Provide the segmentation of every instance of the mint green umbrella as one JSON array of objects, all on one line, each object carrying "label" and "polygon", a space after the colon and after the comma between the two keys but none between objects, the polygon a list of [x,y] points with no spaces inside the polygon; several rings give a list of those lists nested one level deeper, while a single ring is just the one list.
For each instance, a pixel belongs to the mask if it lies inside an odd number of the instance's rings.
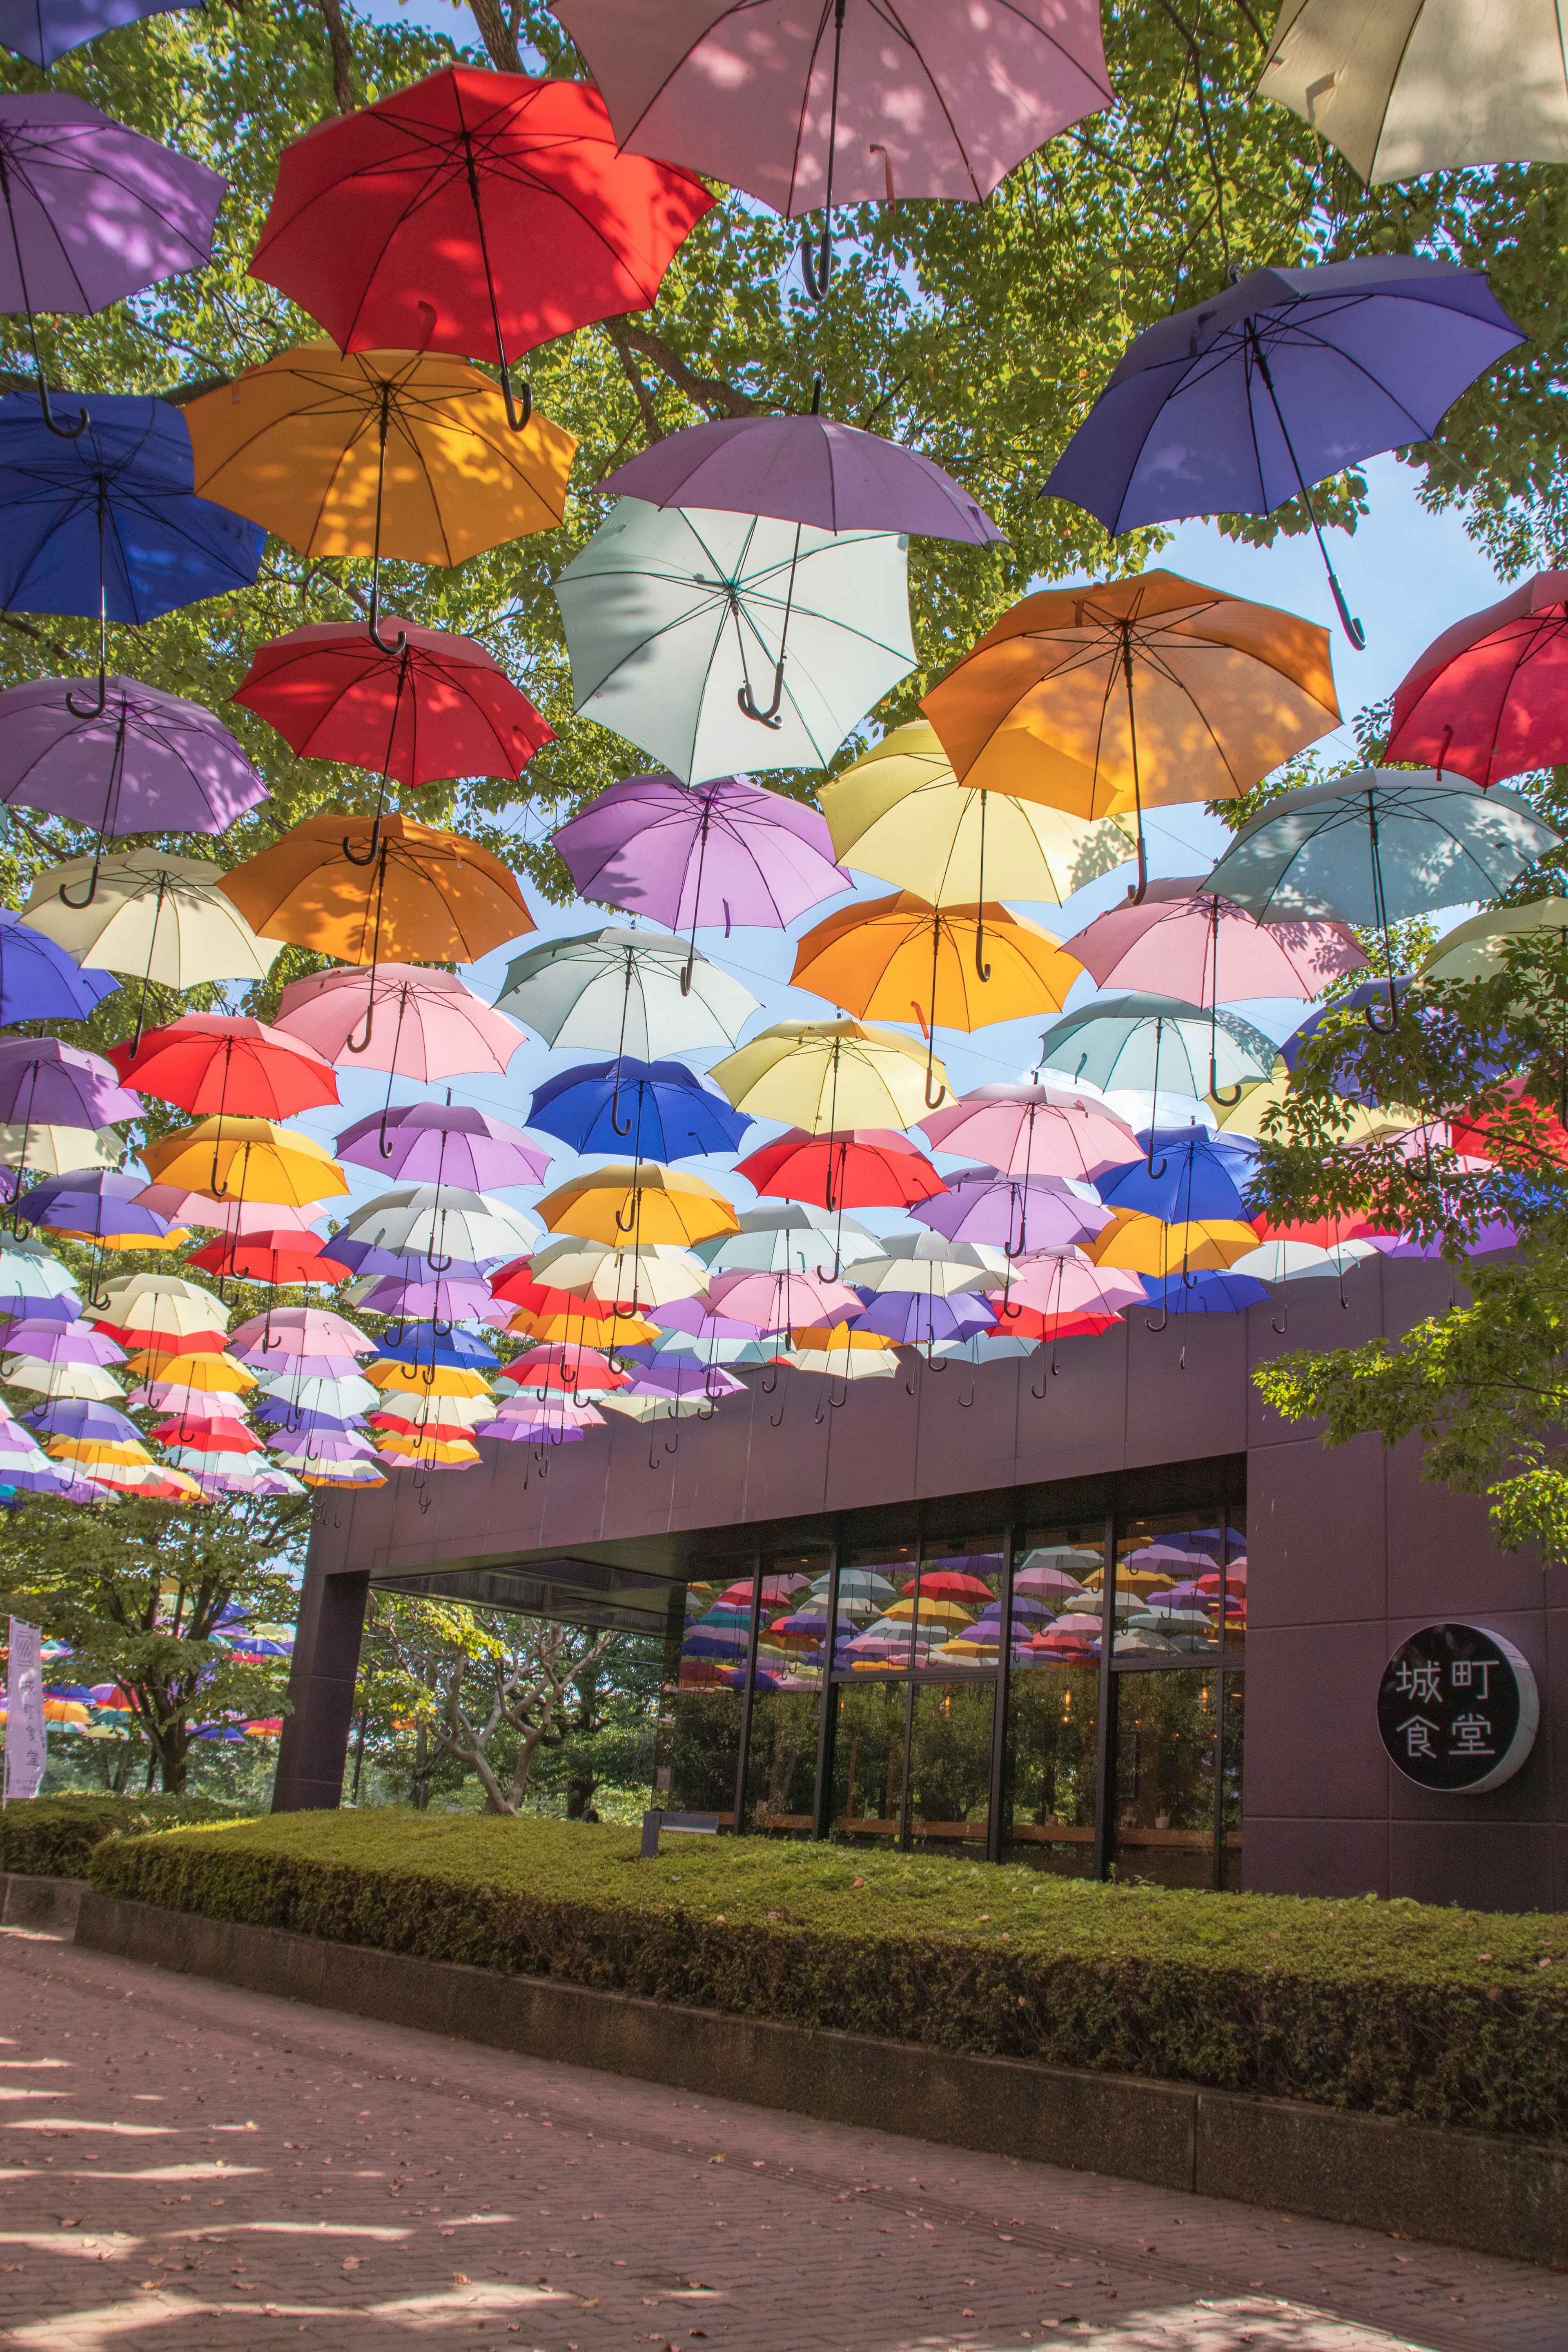
[{"label": "mint green umbrella", "polygon": [[1101,997],[1057,1022],[1042,1037],[1039,1065],[1103,1089],[1112,1087],[1157,1094],[1161,1086],[1200,1097],[1242,1081],[1268,1077],[1279,1052],[1272,1038],[1235,1013],[1136,991]]}]

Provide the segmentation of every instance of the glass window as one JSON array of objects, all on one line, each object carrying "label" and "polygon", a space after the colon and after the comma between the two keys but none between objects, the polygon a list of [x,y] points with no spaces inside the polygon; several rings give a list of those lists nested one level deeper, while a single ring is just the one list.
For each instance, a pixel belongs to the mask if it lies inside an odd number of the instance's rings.
[{"label": "glass window", "polygon": [[748,1743],[745,1826],[753,1832],[803,1837],[812,1831],[821,1696],[817,1689],[758,1688],[753,1696]]},{"label": "glass window", "polygon": [[1218,1676],[1196,1669],[1130,1674],[1120,1677],[1117,1753],[1115,1849],[1119,1877],[1181,1887],[1209,1887],[1215,1880],[1215,1707]]},{"label": "glass window", "polygon": [[1099,1698],[1098,1667],[1058,1664],[1052,1670],[1014,1674],[1009,1688],[1003,1857],[1060,1874],[1091,1877],[1094,1867],[1094,1822]]},{"label": "glass window", "polygon": [[952,1851],[974,1843],[984,1851],[989,1821],[994,1683],[990,1677],[960,1683],[920,1682],[914,1688],[910,1737],[909,1801],[910,1844]]},{"label": "glass window", "polygon": [[708,1575],[687,1585],[684,1633],[673,1657],[668,1659],[658,1742],[659,1796],[667,1809],[718,1814],[721,1827],[732,1828],[745,1676],[752,1631],[754,1561],[743,1559],[716,1564]]},{"label": "glass window", "polygon": [[1017,1550],[1014,1579],[1013,1673],[1079,1667],[1100,1657],[1100,1589],[1104,1557],[1104,1518],[1092,1523],[1068,1523],[1031,1528]]},{"label": "glass window", "polygon": [[917,1586],[908,1580],[891,1614],[907,1618],[912,1629],[916,1671],[993,1675],[998,1664],[1005,1563],[1004,1533],[994,1529],[926,1539]]},{"label": "glass window", "polygon": [[826,1546],[773,1553],[763,1559],[755,1689],[760,1694],[780,1691],[820,1693],[826,1653],[831,1554]]},{"label": "glass window", "polygon": [[1222,1845],[1216,1883],[1227,1891],[1239,1891],[1242,1884],[1242,1775],[1245,1721],[1245,1675],[1234,1673],[1224,1675],[1225,1706],[1223,1746]]},{"label": "glass window", "polygon": [[918,1570],[919,1546],[912,1541],[902,1545],[876,1545],[845,1549],[839,1570],[839,1610],[834,1670],[873,1678],[909,1672],[914,1613],[909,1591]]},{"label": "glass window", "polygon": [[1129,1519],[1119,1533],[1115,1607],[1117,1622],[1116,1655],[1151,1659],[1219,1654],[1223,1622],[1229,1636],[1245,1633],[1245,1534],[1234,1508],[1224,1519],[1216,1507],[1183,1514]]},{"label": "glass window", "polygon": [[861,1843],[893,1843],[901,1832],[908,1685],[858,1675],[837,1684],[832,1818],[833,1836]]}]

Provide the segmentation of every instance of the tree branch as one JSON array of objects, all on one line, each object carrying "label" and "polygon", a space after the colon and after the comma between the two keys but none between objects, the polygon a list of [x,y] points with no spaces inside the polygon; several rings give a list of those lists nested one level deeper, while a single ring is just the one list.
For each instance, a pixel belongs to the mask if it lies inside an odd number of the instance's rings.
[{"label": "tree branch", "polygon": [[664,436],[656,408],[645,380],[634,359],[627,339],[623,320],[612,319],[606,322],[608,337],[616,352],[624,373],[634,394],[643,423],[647,445],[651,446]]},{"label": "tree branch", "polygon": [[334,104],[340,116],[351,115],[359,109],[360,100],[355,82],[352,46],[340,0],[318,0],[327,29],[332,66]]},{"label": "tree branch", "polygon": [[471,10],[488,53],[495,68],[503,73],[521,74],[524,68],[516,36],[516,18],[510,18],[498,0],[471,0]]},{"label": "tree branch", "polygon": [[744,417],[761,413],[763,404],[726,380],[699,375],[664,341],[645,329],[632,326],[624,316],[605,322],[612,341],[651,360],[676,387],[685,393],[696,404],[731,417]]}]

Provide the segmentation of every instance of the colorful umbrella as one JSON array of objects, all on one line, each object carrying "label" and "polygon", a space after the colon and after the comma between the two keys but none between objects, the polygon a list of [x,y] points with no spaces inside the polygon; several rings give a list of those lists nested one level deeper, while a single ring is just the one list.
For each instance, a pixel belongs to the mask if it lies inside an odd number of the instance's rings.
[{"label": "colorful umbrella", "polygon": [[447,1273],[458,1257],[479,1263],[533,1244],[538,1230],[531,1218],[505,1202],[457,1185],[420,1184],[391,1191],[353,1212],[344,1228],[349,1235],[388,1250],[422,1255],[433,1273]]},{"label": "colorful umbrella", "polygon": [[0,1024],[36,1020],[83,1019],[120,984],[115,976],[106,971],[86,970],[37,930],[23,925],[16,914],[0,910]]},{"label": "colorful umbrella", "polygon": [[127,1148],[122,1138],[113,1126],[94,1131],[61,1124],[0,1122],[0,1169],[5,1170],[9,1190],[15,1191],[15,1172],[20,1169],[24,1149],[26,1167],[36,1175],[56,1174],[95,1166],[118,1167]]},{"label": "colorful umbrella", "polygon": [[1092,1181],[1106,1171],[1142,1156],[1131,1129],[1109,1108],[1065,1089],[1036,1085],[990,1084],[974,1089],[920,1122],[932,1148],[955,1154],[968,1153],[1008,1177],[1027,1181],[1037,1173]]},{"label": "colorful umbrella", "polygon": [[815,1203],[841,1219],[845,1207],[882,1206],[910,1207],[940,1196],[945,1189],[943,1179],[908,1135],[874,1128],[811,1134],[795,1129],[766,1144],[738,1164],[736,1173],[746,1178],[759,1193]]},{"label": "colorful umbrella", "polygon": [[1079,1250],[1034,1253],[1011,1264],[1006,1292],[999,1307],[997,1328],[1016,1328],[1026,1312],[1052,1321],[1082,1316],[1116,1318],[1123,1307],[1145,1297],[1142,1286],[1133,1272],[1097,1264]]},{"label": "colorful umbrella", "polygon": [[1111,533],[1204,513],[1268,513],[1299,494],[1307,508],[1343,626],[1355,646],[1365,643],[1328,560],[1308,487],[1380,452],[1430,439],[1457,395],[1524,336],[1500,306],[1484,276],[1444,261],[1395,253],[1307,267],[1256,268],[1195,307],[1167,317],[1133,341],[1044,486],[1098,517]]},{"label": "colorful umbrella", "polygon": [[1568,681],[1568,572],[1550,572],[1536,574],[1498,603],[1452,625],[1421,654],[1395,691],[1384,761],[1433,765],[1440,777],[1448,769],[1485,787],[1515,775],[1568,760],[1564,688]]},{"label": "colorful umbrella", "polygon": [[684,941],[613,926],[571,938],[541,941],[512,961],[496,1003],[519,1020],[527,1020],[549,1044],[566,1048],[606,1050],[648,1062],[656,1052],[679,1053],[733,1045],[746,1019],[759,1004],[744,987],[700,953],[689,957]]},{"label": "colorful umbrella", "polygon": [[715,1313],[744,1324],[755,1332],[780,1333],[801,1324],[829,1323],[859,1318],[863,1303],[856,1291],[842,1282],[827,1277],[821,1267],[805,1273],[787,1266],[782,1272],[742,1270],[716,1274],[709,1284],[708,1297]]},{"label": "colorful umbrella", "polygon": [[1268,1078],[1278,1053],[1272,1039],[1236,1013],[1204,1009],[1172,997],[1132,992],[1090,1000],[1080,1012],[1068,1015],[1043,1034],[1039,1063],[1097,1087],[1146,1089],[1157,1097],[1163,1066],[1166,1087],[1202,1098],[1211,1082],[1223,1086],[1248,1078]]},{"label": "colorful umbrella", "polygon": [[473,1190],[542,1182],[551,1158],[509,1123],[470,1107],[418,1103],[396,1108],[353,1121],[336,1139],[335,1150],[342,1160],[385,1171],[400,1181],[457,1184]]},{"label": "colorful umbrella", "polygon": [[916,1220],[950,1241],[973,1241],[1003,1247],[1010,1257],[1025,1255],[1029,1248],[1066,1247],[1081,1242],[1103,1228],[1110,1214],[1064,1178],[1036,1172],[1026,1181],[1004,1176],[987,1166],[958,1171],[948,1177],[944,1192],[911,1210]]},{"label": "colorful umbrella", "polygon": [[620,1247],[564,1236],[538,1250],[533,1260],[536,1275],[552,1287],[582,1295],[584,1299],[616,1303],[625,1318],[706,1291],[710,1278],[708,1268],[683,1248],[647,1244],[638,1248]]},{"label": "colorful umbrella", "polygon": [[[47,1037],[0,1038],[0,1119],[29,1129],[34,1123],[97,1130],[113,1122],[141,1118],[142,1108],[137,1097],[121,1087],[113,1066],[97,1055]],[[26,1134],[16,1160],[19,1171],[28,1167]]]},{"label": "colorful umbrella", "polygon": [[762,1206],[741,1212],[738,1232],[700,1246],[699,1253],[716,1273],[745,1269],[769,1272],[814,1269],[823,1255],[826,1235],[835,1235],[837,1256],[842,1264],[879,1254],[880,1242],[855,1221],[808,1205],[793,1203],[785,1207]]},{"label": "colorful umbrella", "polygon": [[1100,1180],[1100,1200],[1112,1211],[1134,1210],[1172,1222],[1194,1219],[1249,1220],[1252,1213],[1246,1195],[1259,1165],[1257,1149],[1237,1139],[1209,1136],[1205,1129],[1152,1128],[1146,1137],[1146,1158]]},{"label": "colorful umbrella", "polygon": [[478,844],[395,814],[371,819],[336,814],[308,818],[294,825],[277,844],[222,877],[221,887],[258,934],[312,949],[358,965],[376,966],[383,960],[468,962],[535,928],[510,870]]},{"label": "colorful umbrella", "polygon": [[687,782],[756,767],[825,767],[856,722],[916,666],[908,604],[906,541],[889,533],[826,532],[806,526],[703,509],[668,511],[624,499],[553,583],[566,632],[575,710],[623,733]]},{"label": "colorful umbrella", "polygon": [[817,792],[838,860],[940,906],[984,901],[987,864],[1016,899],[1059,902],[1127,860],[1133,845],[1121,819],[1088,821],[1041,803],[961,786],[934,728],[923,719],[891,729],[873,749]]},{"label": "colorful umbrella", "polygon": [[673,252],[715,200],[690,173],[618,153],[602,98],[589,85],[453,67],[410,85],[347,117],[326,121],[282,149],[276,194],[249,268],[321,321],[343,352],[386,348],[478,354],[499,362],[509,420],[515,423],[509,358],[585,324],[652,304]]},{"label": "colorful umbrella", "polygon": [[856,1288],[867,1293],[909,1292],[943,1299],[960,1292],[978,1292],[1000,1286],[1009,1265],[1004,1250],[990,1244],[952,1242],[944,1236],[917,1227],[882,1237],[880,1255],[857,1263],[854,1270]]},{"label": "colorful umbrella", "polygon": [[1142,816],[1146,805],[1238,795],[1339,719],[1327,631],[1285,612],[1236,598],[1157,569],[1126,580],[1043,591],[1018,603],[921,701],[962,784],[1050,803],[1088,820],[1131,811],[1136,822],[1139,899],[1147,887]]},{"label": "colorful umbrella", "polygon": [[302,1132],[280,1129],[263,1118],[230,1116],[208,1118],[145,1146],[142,1155],[151,1178],[218,1199],[275,1200],[295,1206],[347,1193],[350,1188],[339,1167],[318,1141]]},{"label": "colorful umbrella", "polygon": [[1489,978],[1503,968],[1509,940],[1527,941],[1539,932],[1555,940],[1560,953],[1568,953],[1568,898],[1553,895],[1521,905],[1491,907],[1445,932],[1421,967],[1421,977],[1433,981],[1463,981]]},{"label": "colorful umbrella", "polygon": [[615,1245],[619,1236],[628,1237],[623,1246],[669,1244],[685,1245],[739,1229],[732,1205],[716,1187],[691,1174],[678,1175],[648,1160],[632,1163],[610,1163],[572,1179],[538,1202],[538,1213],[550,1229]]},{"label": "colorful umbrella", "polygon": [[864,1127],[910,1127],[921,1114],[926,1090],[934,1080],[945,1085],[945,1071],[909,1039],[846,1019],[838,1022],[788,1022],[772,1025],[710,1068],[710,1077],[722,1088],[735,1108],[755,1117],[772,1118],[816,1135]]},{"label": "colorful umbrella", "polygon": [[879,1295],[865,1290],[863,1311],[856,1318],[856,1330],[879,1334],[890,1344],[913,1346],[926,1349],[952,1341],[963,1341],[989,1328],[994,1318],[991,1300],[963,1292],[948,1297],[936,1293],[903,1290]]},{"label": "colorful umbrella", "polygon": [[191,1253],[189,1263],[223,1279],[235,1278],[271,1286],[303,1284],[337,1284],[344,1279],[349,1270],[331,1256],[331,1244],[315,1235],[290,1230],[262,1229],[241,1236],[218,1240]]},{"label": "colorful umbrella", "polygon": [[307,1108],[340,1100],[331,1065],[310,1046],[250,1016],[197,1013],[142,1034],[136,1045],[111,1045],[109,1054],[124,1085],[198,1116],[228,1110],[277,1121]]},{"label": "colorful umbrella", "polygon": [[0,10],[0,44],[47,71],[64,54],[106,32],[161,14],[195,5],[195,0],[5,0]]},{"label": "colorful umbrella", "polygon": [[1112,907],[1064,943],[1104,991],[1151,988],[1200,1004],[1271,997],[1315,998],[1322,993],[1330,981],[1366,966],[1366,958],[1347,925],[1324,922],[1261,922],[1231,901],[1205,889],[1201,877],[1151,881],[1141,903]]},{"label": "colorful umbrella", "polygon": [[1159,1216],[1132,1210],[1116,1211],[1110,1224],[1087,1246],[1087,1254],[1096,1265],[1157,1276],[1225,1269],[1257,1247],[1256,1232],[1237,1219],[1219,1217],[1168,1222]]},{"label": "colorful umbrella", "polygon": [[374,967],[328,970],[293,982],[282,992],[277,1025],[339,1065],[352,1057],[363,1066],[424,1081],[471,1073],[503,1072],[524,1040],[523,1033],[503,1014],[494,1012],[455,974],[393,961]]},{"label": "colorful umbrella", "polygon": [[625,1057],[619,1061],[577,1066],[549,1079],[535,1089],[528,1113],[529,1125],[585,1153],[616,1150],[629,1140],[636,1157],[664,1160],[736,1150],[748,1123],[709,1088],[683,1063],[668,1060],[647,1063]]}]

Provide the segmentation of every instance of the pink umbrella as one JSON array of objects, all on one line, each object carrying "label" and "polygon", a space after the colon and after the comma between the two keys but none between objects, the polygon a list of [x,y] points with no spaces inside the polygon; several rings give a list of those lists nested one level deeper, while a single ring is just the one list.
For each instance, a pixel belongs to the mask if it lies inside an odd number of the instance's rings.
[{"label": "pink umbrella", "polygon": [[398,1182],[445,1181],[475,1190],[542,1182],[552,1157],[510,1123],[468,1106],[448,1103],[443,1105],[426,1102],[396,1107],[358,1119],[337,1137],[334,1149],[339,1159],[374,1169]]},{"label": "pink umbrella", "polygon": [[324,1308],[307,1307],[274,1307],[268,1314],[256,1315],[231,1333],[227,1345],[232,1349],[253,1346],[269,1336],[279,1355],[311,1352],[346,1352],[358,1356],[374,1356],[378,1346],[344,1317]]},{"label": "pink umbrella", "polygon": [[1065,944],[1103,989],[1146,990],[1176,996],[1196,1005],[1266,997],[1316,998],[1331,978],[1366,967],[1367,961],[1348,925],[1331,921],[1260,922],[1231,901],[1203,889],[1201,877],[1151,882],[1139,904],[1111,908]]},{"label": "pink umbrella", "polygon": [[[1146,1300],[1147,1295],[1138,1276],[1119,1268],[1098,1266],[1075,1250],[1039,1253],[1016,1260],[1011,1268],[1005,1303],[998,1310],[998,1324],[1003,1325],[1010,1311],[1028,1308],[1042,1314],[1116,1313],[1128,1305]],[[1000,1285],[994,1296],[1003,1296]]]},{"label": "pink umbrella", "polygon": [[1438,636],[1414,665],[1395,692],[1389,740],[1383,759],[1452,771],[1484,787],[1531,770],[1568,761],[1568,572],[1539,572],[1496,604],[1462,620]]},{"label": "pink umbrella", "polygon": [[288,1231],[304,1234],[327,1213],[323,1203],[314,1202],[299,1205],[237,1200],[219,1202],[205,1195],[188,1192],[179,1186],[150,1184],[136,1195],[137,1205],[145,1207],[174,1225],[209,1229],[231,1238],[244,1238],[259,1230]]},{"label": "pink umbrella", "polygon": [[740,1271],[714,1277],[707,1295],[712,1312],[747,1324],[759,1332],[779,1332],[796,1328],[847,1320],[862,1313],[863,1303],[857,1292],[840,1282],[787,1269],[781,1272]]},{"label": "pink umbrella", "polygon": [[352,1057],[362,1066],[423,1081],[505,1069],[526,1037],[518,1025],[486,1003],[453,974],[414,965],[384,962],[371,967],[338,967],[292,982],[283,991],[276,1027],[306,1042],[336,1065]]},{"label": "pink umbrella", "polygon": [[1067,1090],[1036,1085],[991,1084],[974,1089],[919,1122],[934,1150],[973,1156],[1005,1176],[1027,1181],[1034,1175],[1053,1174],[1090,1181],[1114,1167],[1128,1165],[1144,1154],[1131,1128],[1110,1109]]}]

